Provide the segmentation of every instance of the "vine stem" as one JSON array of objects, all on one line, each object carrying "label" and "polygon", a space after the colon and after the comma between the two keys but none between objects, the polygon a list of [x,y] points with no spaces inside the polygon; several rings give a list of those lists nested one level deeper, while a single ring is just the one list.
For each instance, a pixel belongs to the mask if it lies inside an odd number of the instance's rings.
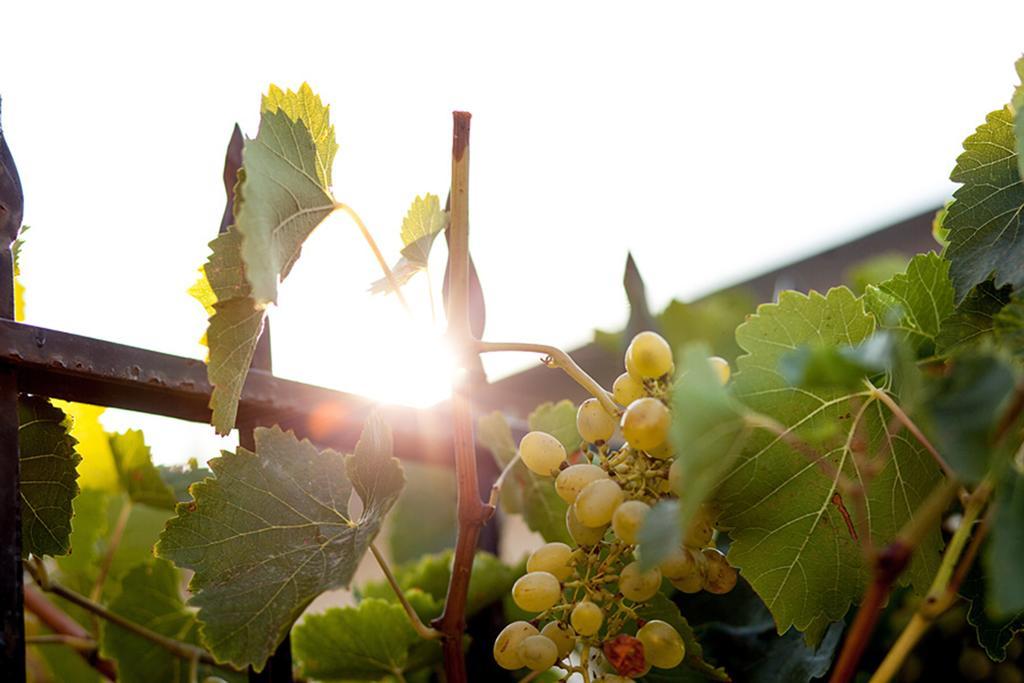
[{"label": "vine stem", "polygon": [[610,415],[619,415],[623,412],[615,403],[609,393],[600,384],[584,371],[579,366],[566,352],[553,346],[529,343],[507,342],[492,342],[476,341],[476,347],[479,353],[506,351],[518,351],[544,354],[551,361],[544,364],[560,368],[598,400]]},{"label": "vine stem", "polygon": [[441,638],[441,632],[424,624],[408,600],[385,559],[375,544],[371,543],[369,548],[405,611],[414,629],[420,637],[430,640]]},{"label": "vine stem", "polygon": [[848,683],[856,673],[860,659],[868,643],[894,584],[909,563],[914,551],[956,496],[960,486],[953,480],[946,480],[933,491],[891,543],[875,554],[872,581],[860,605],[832,672],[829,683]]},{"label": "vine stem", "polygon": [[395,293],[406,312],[411,314],[411,310],[403,294],[392,270],[388,265],[374,238],[361,218],[349,205],[340,202],[334,204],[334,209],[342,211],[348,215],[356,224],[360,230],[362,235],[373,253],[391,288]]},{"label": "vine stem", "polygon": [[448,332],[449,341],[457,356],[459,366],[453,377],[451,404],[454,455],[457,481],[457,509],[458,529],[452,569],[443,612],[431,625],[442,632],[443,660],[447,683],[464,683],[468,681],[462,647],[469,581],[480,531],[495,510],[492,506],[484,504],[480,497],[473,429],[470,374],[467,369],[473,365],[477,352],[470,325],[469,296],[468,210],[470,113],[453,112],[453,130],[451,204],[448,263],[449,283]]},{"label": "vine stem", "polygon": [[[965,508],[962,520],[944,552],[942,561],[928,592],[915,614],[900,635],[868,683],[887,683],[899,672],[910,653],[938,616],[945,612],[955,601],[959,585],[977,554],[981,541],[988,529],[987,523],[972,537],[973,528],[987,502],[992,489],[991,481],[985,479],[971,495]],[[967,554],[962,553],[970,538],[972,542]]]},{"label": "vine stem", "polygon": [[101,598],[104,584],[109,573],[115,555],[125,532],[131,513],[133,505],[131,499],[125,499],[109,541],[108,547],[104,556],[96,579],[89,596],[91,600],[98,602]]},{"label": "vine stem", "polygon": [[500,492],[504,482],[508,475],[516,464],[520,459],[520,454],[518,453],[507,463],[502,471],[492,485],[488,505],[493,508],[496,508],[499,501]]},{"label": "vine stem", "polygon": [[27,636],[25,640],[26,645],[49,645],[53,644],[66,646],[85,653],[92,653],[98,648],[95,639],[61,634],[43,634],[45,635]]},{"label": "vine stem", "polygon": [[216,661],[212,655],[201,648],[164,636],[108,610],[103,606],[76,592],[56,582],[50,580],[42,563],[34,558],[24,565],[41,590],[54,594],[105,620],[133,633],[163,648],[175,656],[186,660],[197,659],[204,664],[234,670]]},{"label": "vine stem", "polygon": [[[34,614],[48,628],[61,636],[85,640],[94,640],[92,635],[76,621],[51,602],[40,592],[31,586],[27,584],[24,588],[24,601],[25,609]],[[105,659],[100,658],[96,651],[86,652],[78,650],[84,659],[98,672],[111,681],[116,680],[117,673],[113,663]]]}]

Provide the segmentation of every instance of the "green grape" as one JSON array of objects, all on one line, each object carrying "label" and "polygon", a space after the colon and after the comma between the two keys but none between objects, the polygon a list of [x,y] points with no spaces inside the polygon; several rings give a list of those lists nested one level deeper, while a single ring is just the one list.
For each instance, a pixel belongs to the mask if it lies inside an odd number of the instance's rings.
[{"label": "green grape", "polygon": [[216,676],[208,676],[203,679],[202,683],[227,683],[223,678]]},{"label": "green grape", "polygon": [[625,407],[629,405],[634,401],[645,396],[646,394],[643,383],[627,372],[622,374],[614,381],[612,389],[613,397],[617,404]]},{"label": "green grape", "polygon": [[648,396],[634,401],[626,410],[622,418],[621,425],[623,437],[635,449],[647,451],[661,445],[666,439],[671,421],[671,417],[668,408],[659,400]]},{"label": "green grape", "polygon": [[706,562],[704,589],[715,594],[724,594],[730,592],[736,585],[738,578],[738,571],[729,564],[725,556],[718,550],[714,548],[705,548],[702,552]]},{"label": "green grape", "polygon": [[556,645],[558,659],[563,659],[567,656],[574,650],[576,641],[576,635],[572,628],[568,624],[557,621],[552,621],[545,625],[541,630],[541,634],[549,638]]},{"label": "green grape", "polygon": [[603,538],[607,529],[607,525],[603,525],[595,528],[589,527],[581,523],[576,515],[575,506],[571,505],[567,508],[566,519],[566,527],[572,539],[580,546],[593,546],[600,542]]},{"label": "green grape", "polygon": [[521,441],[519,447],[520,456],[524,464],[533,472],[542,476],[551,476],[566,459],[566,452],[564,446],[553,436],[544,432],[533,431],[526,434]]},{"label": "green grape", "polygon": [[579,634],[583,636],[590,636],[596,634],[599,630],[603,622],[604,615],[602,608],[590,601],[584,600],[577,604],[573,609],[570,616],[570,621],[573,629]]},{"label": "green grape", "polygon": [[561,587],[557,578],[551,573],[544,571],[534,571],[526,574],[518,579],[512,587],[512,596],[516,605],[527,612],[543,612],[556,604],[561,596]]},{"label": "green grape", "polygon": [[626,351],[626,366],[628,371],[631,365],[632,369],[629,374],[645,378],[658,378],[671,372],[673,368],[671,348],[666,340],[655,332],[646,331],[638,334],[634,337]]},{"label": "green grape", "polygon": [[525,638],[519,645],[519,655],[524,665],[534,671],[544,671],[551,668],[559,658],[556,644],[550,639],[543,635],[532,635]]},{"label": "green grape", "polygon": [[703,590],[706,574],[706,567],[707,561],[703,554],[692,550],[688,550],[688,554],[692,557],[695,563],[695,570],[679,579],[672,580],[671,582],[674,587],[683,592],[690,594],[699,592]]},{"label": "green grape", "polygon": [[664,669],[673,669],[681,663],[685,655],[685,646],[679,633],[667,622],[660,620],[651,620],[638,630],[636,637],[643,643],[645,659],[653,666]]},{"label": "green grape", "polygon": [[639,562],[632,562],[621,569],[618,583],[620,592],[627,598],[636,602],[644,602],[652,598],[659,590],[662,578],[660,570],[655,568],[645,572],[641,571]]},{"label": "green grape", "polygon": [[519,653],[519,645],[528,637],[539,634],[538,630],[531,624],[525,621],[516,621],[507,625],[499,634],[494,643],[493,652],[495,661],[503,668],[509,670],[521,669],[524,665]]},{"label": "green grape", "polygon": [[659,445],[647,451],[647,454],[656,459],[661,460],[666,460],[674,456],[675,452],[673,447],[670,441],[667,439]]},{"label": "green grape", "polygon": [[530,556],[527,561],[526,568],[528,572],[542,571],[550,573],[556,577],[559,581],[563,581],[573,574],[574,568],[571,559],[573,550],[566,543],[552,542],[539,547]]},{"label": "green grape", "polygon": [[617,417],[609,414],[596,398],[589,398],[579,405],[577,416],[577,430],[582,438],[588,442],[598,444],[608,441],[614,433],[617,426]]},{"label": "green grape", "polygon": [[573,503],[580,492],[585,486],[596,480],[609,478],[607,472],[598,466],[590,464],[579,464],[570,466],[559,473],[555,481],[555,490],[562,499],[568,503]]},{"label": "green grape", "polygon": [[624,493],[619,485],[611,479],[598,479],[585,486],[580,492],[573,505],[578,519],[581,523],[589,527],[596,528],[606,525],[610,522],[617,507],[623,502]]},{"label": "green grape", "polygon": [[699,567],[698,562],[695,557],[697,553],[689,548],[681,547],[675,547],[669,551],[669,553],[659,566],[663,576],[671,580],[681,580],[694,574],[699,572]]},{"label": "green grape", "polygon": [[681,461],[677,458],[670,467],[668,475],[668,480],[671,490],[677,493],[681,492],[683,489],[683,474]]},{"label": "green grape", "polygon": [[631,500],[620,504],[615,510],[612,517],[611,524],[613,531],[618,538],[629,545],[635,545],[637,541],[637,535],[650,508],[647,504],[636,500]]},{"label": "green grape", "polygon": [[693,518],[689,527],[684,535],[683,542],[685,546],[698,549],[708,546],[713,538],[714,530],[714,515],[712,510],[707,504],[702,504]]},{"label": "green grape", "polygon": [[718,356],[713,356],[707,360],[716,374],[720,384],[724,385],[728,383],[731,375],[731,370],[728,361]]}]

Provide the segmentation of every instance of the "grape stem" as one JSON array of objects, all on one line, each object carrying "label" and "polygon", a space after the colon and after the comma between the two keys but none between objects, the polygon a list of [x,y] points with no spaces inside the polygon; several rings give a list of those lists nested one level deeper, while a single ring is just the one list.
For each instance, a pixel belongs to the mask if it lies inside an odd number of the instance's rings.
[{"label": "grape stem", "polygon": [[471,404],[472,374],[468,371],[478,360],[470,323],[469,280],[468,217],[469,141],[471,115],[467,112],[453,112],[452,171],[448,266],[449,281],[448,332],[449,343],[457,355],[458,367],[453,377],[451,403],[454,454],[457,484],[457,512],[458,528],[452,568],[443,611],[431,624],[442,633],[442,648],[446,683],[467,683],[468,679],[463,654],[463,634],[465,630],[469,580],[481,528],[492,516],[495,507],[482,502],[479,490]]},{"label": "grape stem", "polygon": [[233,667],[217,662],[210,653],[194,645],[173,639],[158,633],[108,610],[106,607],[50,579],[42,562],[35,556],[23,565],[41,590],[52,593],[99,617],[159,646],[175,656],[187,660],[197,659],[199,662],[231,671],[237,671]]},{"label": "grape stem", "polygon": [[424,624],[408,600],[385,559],[375,543],[371,543],[369,548],[406,613],[413,628],[420,637],[429,640],[438,639],[442,636],[441,632]]},{"label": "grape stem", "polygon": [[[960,524],[946,548],[940,567],[925,598],[868,683],[887,683],[900,671],[906,658],[937,618],[951,607],[956,601],[960,585],[976,556],[989,527],[987,517],[972,538],[972,532],[981,512],[985,507],[992,489],[991,480],[985,479],[969,497]],[[963,552],[969,538],[970,546]]]},{"label": "grape stem", "polygon": [[488,505],[493,508],[496,508],[500,497],[500,492],[505,480],[510,472],[520,460],[520,455],[518,452],[505,466],[500,474],[492,485]]},{"label": "grape stem", "polygon": [[511,342],[492,342],[476,341],[476,348],[479,353],[506,351],[530,352],[544,354],[546,366],[560,368],[598,400],[609,414],[616,416],[621,415],[622,411],[603,387],[580,367],[566,352],[553,346],[540,344]]},{"label": "grape stem", "polygon": [[343,203],[335,203],[333,208],[347,214],[356,224],[375,257],[388,282],[389,286],[394,292],[405,311],[411,315],[411,310],[404,296],[393,272],[386,262],[380,249],[360,216],[349,206]]}]

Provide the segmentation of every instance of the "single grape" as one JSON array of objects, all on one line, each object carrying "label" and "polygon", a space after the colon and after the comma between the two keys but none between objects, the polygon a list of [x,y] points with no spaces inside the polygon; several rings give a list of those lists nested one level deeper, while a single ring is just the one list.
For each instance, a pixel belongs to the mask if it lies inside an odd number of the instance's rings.
[{"label": "single grape", "polygon": [[542,571],[550,573],[556,577],[559,581],[563,581],[572,575],[574,568],[571,561],[572,549],[566,543],[552,542],[539,547],[530,556],[527,561],[526,568],[528,572]]},{"label": "single grape", "polygon": [[611,524],[613,531],[618,538],[629,545],[635,545],[637,541],[637,535],[650,508],[647,504],[636,500],[631,500],[623,503],[618,506],[613,514]]},{"label": "single grape", "polygon": [[634,683],[635,679],[628,677],[622,676],[615,674],[608,673],[600,675],[594,679],[595,683]]},{"label": "single grape", "polygon": [[561,587],[557,578],[551,573],[544,571],[534,571],[526,574],[518,579],[512,587],[512,596],[515,604],[525,611],[539,613],[548,609],[557,603],[561,595]]},{"label": "single grape", "polygon": [[617,426],[617,417],[609,414],[596,398],[589,398],[579,405],[577,416],[577,431],[585,441],[596,444],[608,441],[614,433]]},{"label": "single grape", "polygon": [[596,604],[588,600],[584,600],[577,604],[573,609],[570,616],[570,621],[573,629],[579,634],[583,636],[590,636],[596,634],[599,630],[603,622],[603,610]]},{"label": "single grape", "polygon": [[614,400],[620,405],[625,407],[629,405],[634,401],[645,396],[645,390],[641,381],[626,372],[620,375],[613,383],[612,391]]},{"label": "single grape", "polygon": [[668,479],[671,490],[679,494],[683,489],[683,474],[681,460],[675,459],[669,469]]},{"label": "single grape", "polygon": [[635,401],[628,407],[623,415],[621,423],[622,434],[626,441],[635,449],[646,451],[653,449],[662,444],[666,439],[671,421],[671,417],[668,408],[659,400],[648,396]]},{"label": "single grape", "polygon": [[544,432],[536,431],[531,431],[524,436],[520,442],[519,448],[520,456],[524,464],[533,472],[542,476],[551,476],[566,459],[566,452],[564,446],[553,436]]},{"label": "single grape", "polygon": [[539,634],[538,630],[531,624],[525,621],[516,621],[507,625],[499,634],[494,643],[493,652],[495,661],[503,668],[509,670],[521,669],[524,665],[519,653],[519,645],[528,637]]},{"label": "single grape", "polygon": [[660,620],[652,620],[647,622],[637,632],[636,636],[643,644],[644,657],[652,666],[665,669],[673,669],[681,663],[685,655],[685,646],[679,633],[667,622]]},{"label": "single grape", "polygon": [[556,644],[550,639],[543,635],[532,635],[525,638],[519,645],[519,655],[524,665],[534,671],[544,671],[552,667],[558,659],[558,652]]},{"label": "single grape", "polygon": [[596,528],[589,527],[581,523],[577,517],[574,505],[570,505],[567,510],[566,517],[566,527],[572,539],[580,546],[593,546],[600,542],[603,538],[607,529],[607,524]]},{"label": "single grape", "polygon": [[541,630],[541,634],[552,640],[556,644],[558,655],[558,659],[563,659],[567,656],[574,650],[576,641],[576,635],[572,628],[568,624],[557,621],[552,621],[545,625]]},{"label": "single grape", "polygon": [[658,378],[671,372],[673,365],[671,348],[666,340],[655,332],[646,331],[638,334],[634,337],[626,351],[627,371],[631,365],[634,370],[629,373],[646,378]]},{"label": "single grape", "polygon": [[714,514],[711,508],[707,504],[702,504],[694,516],[684,536],[683,541],[685,546],[698,549],[708,546],[713,538],[714,530]]},{"label": "single grape", "polygon": [[573,503],[580,492],[584,487],[595,480],[608,478],[607,472],[598,466],[590,464],[579,464],[570,466],[559,473],[555,481],[555,489],[558,495],[569,504]]},{"label": "single grape", "polygon": [[729,381],[731,374],[731,370],[728,361],[720,357],[715,356],[708,358],[708,361],[715,373],[720,383],[724,385]]},{"label": "single grape", "polygon": [[702,552],[706,562],[704,589],[715,594],[724,594],[730,592],[736,585],[738,578],[738,571],[729,564],[725,556],[718,550],[714,548],[705,548]]},{"label": "single grape", "polygon": [[670,441],[667,439],[659,445],[645,452],[652,457],[659,460],[666,460],[674,456],[675,451]]},{"label": "single grape", "polygon": [[652,598],[659,590],[662,578],[660,570],[655,568],[645,572],[641,571],[639,562],[632,562],[624,567],[620,572],[618,584],[620,592],[627,598],[636,602],[644,602]]},{"label": "single grape", "polygon": [[697,553],[689,548],[681,547],[675,547],[669,551],[669,553],[659,566],[663,576],[671,580],[680,580],[699,572],[699,566],[696,557]]},{"label": "single grape", "polygon": [[601,527],[609,523],[617,507],[623,502],[624,493],[619,485],[611,479],[599,479],[589,484],[581,490],[573,505],[578,519],[582,524],[594,528]]}]

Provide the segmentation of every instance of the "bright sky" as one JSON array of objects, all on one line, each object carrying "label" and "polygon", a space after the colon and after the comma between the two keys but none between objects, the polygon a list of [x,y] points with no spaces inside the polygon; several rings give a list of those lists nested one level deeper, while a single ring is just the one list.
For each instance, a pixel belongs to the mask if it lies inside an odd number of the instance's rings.
[{"label": "bright sky", "polygon": [[[9,3],[3,8],[0,71],[3,123],[26,189],[25,221],[33,227],[23,256],[28,322],[187,356],[200,356],[205,315],[186,293],[217,229],[224,201],[221,183],[223,152],[234,121],[255,136],[260,96],[270,82],[293,88],[306,79],[330,106],[341,148],[334,168],[335,195],[359,211],[389,257],[398,257],[400,220],[416,193],[446,194],[450,169],[450,110],[472,110],[471,244],[488,303],[487,338],[543,342],[572,347],[589,340],[592,328],[620,326],[627,314],[620,282],[626,251],[632,250],[646,279],[653,306],[704,293],[932,206],[952,192],[948,178],[962,138],[1008,98],[1015,81],[1013,63],[1023,50],[1024,5],[1018,2],[700,3],[315,3],[291,1],[270,3],[184,2],[157,4]],[[407,293],[420,312],[414,325],[392,301],[364,293],[380,273],[352,223],[337,215],[312,235],[272,314],[275,371],[285,377],[420,405],[445,396],[448,381],[436,356],[423,277]],[[143,426],[162,463],[214,456],[218,443],[206,426],[110,413],[109,427]],[[535,363],[529,356],[487,358],[494,376]],[[439,286],[445,249],[439,243],[435,281]]]}]

